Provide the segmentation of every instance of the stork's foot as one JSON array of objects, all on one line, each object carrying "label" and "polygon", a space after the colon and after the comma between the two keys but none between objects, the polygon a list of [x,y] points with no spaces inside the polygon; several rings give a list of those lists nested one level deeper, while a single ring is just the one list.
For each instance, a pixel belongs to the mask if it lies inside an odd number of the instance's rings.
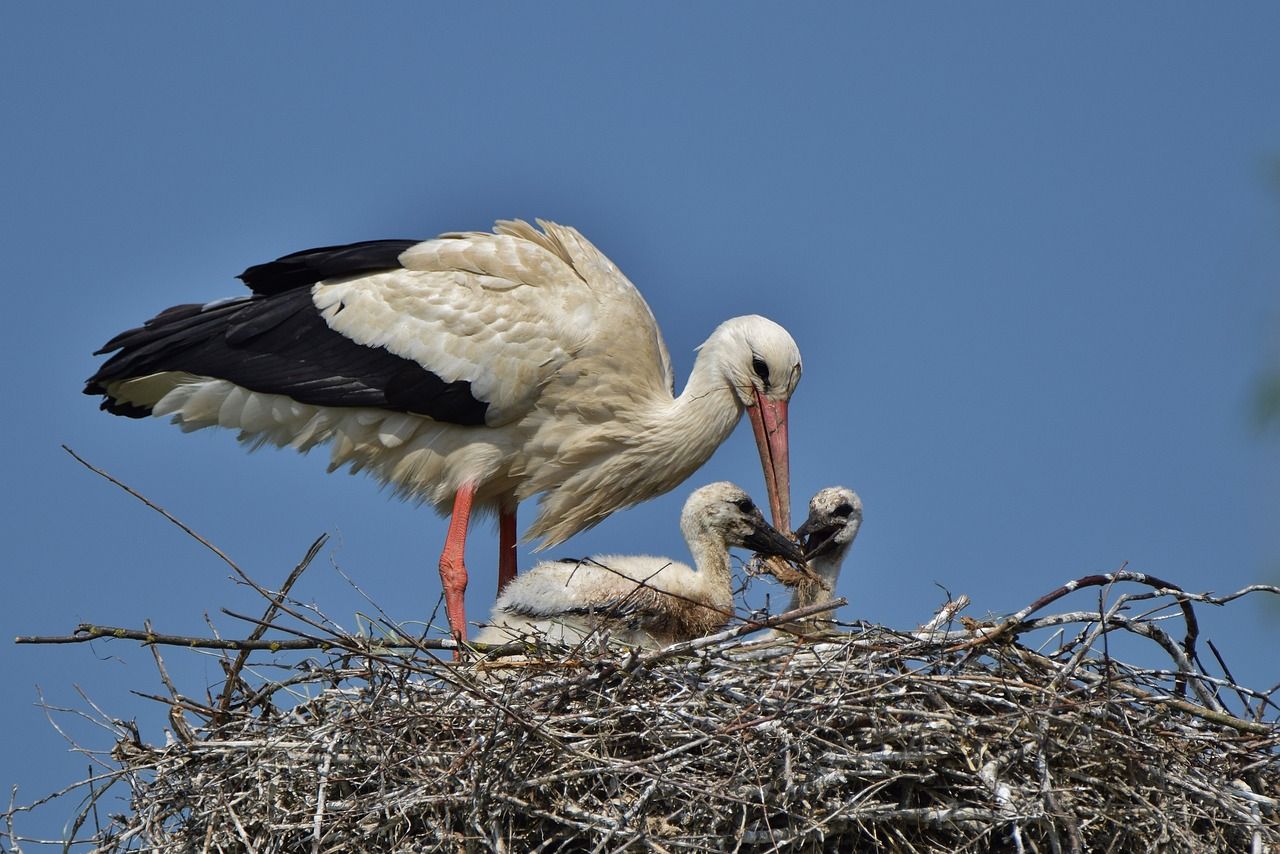
[{"label": "stork's foot", "polygon": [[[466,641],[466,624],[464,598],[468,578],[464,560],[464,549],[471,508],[476,488],[474,484],[463,484],[456,493],[449,528],[439,566],[445,600],[446,614],[452,636],[460,645]],[[461,657],[461,647],[455,651],[455,661]]]},{"label": "stork's foot", "polygon": [[[464,597],[467,584],[467,571],[460,556],[456,559],[451,559],[447,553],[441,560],[439,566],[445,600],[446,615],[452,637],[460,644],[466,642],[466,621]],[[460,657],[461,648],[455,652],[455,659]]]}]

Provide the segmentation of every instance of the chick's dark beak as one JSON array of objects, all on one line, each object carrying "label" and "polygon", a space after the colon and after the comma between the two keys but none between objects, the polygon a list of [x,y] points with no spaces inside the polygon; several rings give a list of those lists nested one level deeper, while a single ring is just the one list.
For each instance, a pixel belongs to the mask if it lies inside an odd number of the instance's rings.
[{"label": "chick's dark beak", "polygon": [[836,546],[835,537],[844,526],[843,524],[824,524],[811,516],[800,528],[795,531],[795,537],[804,544],[805,560],[811,560],[833,550]]},{"label": "chick's dark beak", "polygon": [[756,522],[753,530],[743,541],[744,546],[764,555],[778,556],[795,563],[803,565],[805,561],[804,552],[797,543],[780,533],[761,518]]}]

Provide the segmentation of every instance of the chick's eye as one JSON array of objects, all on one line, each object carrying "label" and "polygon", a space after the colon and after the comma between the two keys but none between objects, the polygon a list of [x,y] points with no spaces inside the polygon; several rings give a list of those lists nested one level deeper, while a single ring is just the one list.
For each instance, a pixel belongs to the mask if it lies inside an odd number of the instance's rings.
[{"label": "chick's eye", "polygon": [[769,381],[769,371],[768,366],[761,357],[755,356],[752,361],[752,368],[754,372],[766,385]]},{"label": "chick's eye", "polygon": [[849,517],[853,511],[852,506],[846,502],[839,505],[832,511],[833,515],[840,517]]},{"label": "chick's eye", "polygon": [[743,498],[733,503],[737,508],[744,513],[750,513],[755,510],[755,506],[751,499],[747,498]]}]

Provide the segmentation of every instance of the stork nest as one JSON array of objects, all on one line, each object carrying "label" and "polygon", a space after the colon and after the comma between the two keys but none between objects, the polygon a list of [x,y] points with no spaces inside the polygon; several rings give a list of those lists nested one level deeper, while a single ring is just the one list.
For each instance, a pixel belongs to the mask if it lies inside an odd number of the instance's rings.
[{"label": "stork nest", "polygon": [[[1193,648],[1191,601],[1228,601],[1159,588],[1089,611],[955,626],[956,604],[916,632],[847,625],[836,635],[765,634],[758,616],[713,637],[657,651],[523,649],[519,657],[471,656],[459,663],[413,639],[319,632],[312,616],[306,634],[322,651],[268,653],[257,666],[224,651],[224,692],[197,701],[179,693],[163,672],[173,729],[164,744],[145,740],[135,726],[103,717],[119,738],[94,778],[81,784],[84,797],[72,833],[99,851],[333,852],[446,850],[1055,852],[1154,850],[1174,852],[1263,851],[1280,846],[1280,725],[1273,696],[1206,675]],[[1107,637],[1134,632],[1172,659],[1167,670],[1138,667],[1109,655]],[[1181,608],[1188,638],[1178,644],[1160,627]],[[26,807],[11,807],[0,839],[21,850],[13,821]],[[1036,650],[1020,641],[1032,628],[1056,632]],[[81,626],[81,635],[129,637],[124,631]],[[261,625],[279,621],[280,596]],[[1125,613],[1142,598],[1149,607],[1136,617]]]}]

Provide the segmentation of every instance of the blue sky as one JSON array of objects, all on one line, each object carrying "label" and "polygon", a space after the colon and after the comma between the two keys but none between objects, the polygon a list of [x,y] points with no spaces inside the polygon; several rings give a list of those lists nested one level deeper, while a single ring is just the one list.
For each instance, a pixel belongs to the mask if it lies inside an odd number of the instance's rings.
[{"label": "blue sky", "polygon": [[[225,634],[244,633],[218,609],[261,610],[212,554],[62,453],[63,442],[178,515],[266,583],[279,582],[320,532],[334,536],[297,591],[349,626],[365,604],[333,568],[338,566],[398,620],[423,620],[436,604],[443,525],[430,511],[390,500],[371,480],[324,473],[324,454],[244,453],[229,434],[109,417],[78,392],[100,343],[169,305],[236,294],[244,267],[307,246],[488,227],[495,218],[543,217],[575,225],[616,261],[651,302],[683,382],[697,345],[722,318],[755,311],[787,325],[803,350],[806,371],[792,406],[793,504],[832,482],[859,490],[867,518],[841,584],[846,616],[908,629],[929,616],[946,589],[973,597],[970,615],[1012,612],[1069,578],[1122,565],[1220,593],[1280,575],[1280,443],[1258,436],[1249,419],[1254,384],[1280,357],[1280,197],[1271,178],[1280,149],[1280,6],[920,6],[834,4],[217,4],[6,4],[0,9],[6,331],[2,337],[7,374],[4,635],[68,632],[80,620],[206,634],[206,613]],[[147,738],[163,739],[164,708],[129,693],[161,691],[149,653],[120,643],[65,647],[0,646],[7,685],[0,777],[28,801],[75,778],[87,769],[34,703],[85,708],[76,686],[114,716],[138,719]],[[684,488],[627,512],[566,544],[564,552],[629,551],[684,555],[675,520],[689,489],[727,478],[765,499],[755,449],[745,424]],[[1239,678],[1262,688],[1279,681],[1280,607],[1248,601],[1200,616]],[[491,600],[495,533],[482,527],[472,536],[470,614],[481,616]],[[196,695],[221,678],[215,659],[170,650],[165,661],[183,689]],[[18,830],[56,836],[72,805],[44,809]],[[110,746],[102,730],[66,717],[67,733],[94,748]]]}]

